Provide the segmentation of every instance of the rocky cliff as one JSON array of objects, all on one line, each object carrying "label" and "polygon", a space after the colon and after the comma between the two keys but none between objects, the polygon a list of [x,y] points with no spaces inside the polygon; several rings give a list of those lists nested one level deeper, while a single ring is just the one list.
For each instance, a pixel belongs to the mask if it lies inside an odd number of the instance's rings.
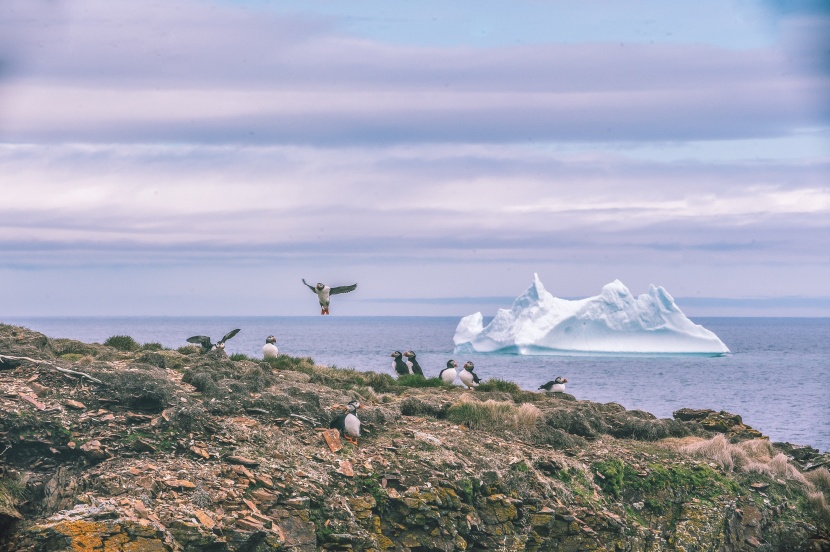
[{"label": "rocky cliff", "polygon": [[[46,337],[17,326],[0,325],[0,551],[146,551],[383,550],[440,551],[463,550],[596,550],[635,551],[830,550],[830,457],[810,448],[770,442],[734,414],[684,410],[667,420],[617,405],[580,401],[567,394],[545,395],[523,391],[510,382],[494,380],[471,392],[426,380],[315,366],[311,359],[283,356],[267,361],[217,353],[200,354],[196,346],[170,350],[119,336],[102,345]],[[351,399],[360,399],[364,433],[355,446],[327,430],[329,420]]]}]

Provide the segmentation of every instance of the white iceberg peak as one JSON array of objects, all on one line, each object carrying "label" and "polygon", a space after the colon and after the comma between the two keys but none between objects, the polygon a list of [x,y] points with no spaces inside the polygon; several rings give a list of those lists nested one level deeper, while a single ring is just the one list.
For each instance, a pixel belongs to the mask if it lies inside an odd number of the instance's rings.
[{"label": "white iceberg peak", "polygon": [[534,282],[525,292],[515,299],[510,309],[500,309],[492,321],[484,328],[481,312],[464,317],[459,323],[454,338],[456,352],[505,352],[523,354],[567,354],[571,353],[628,354],[698,354],[721,355],[730,351],[713,332],[691,322],[680,310],[669,293],[661,287],[650,285],[648,292],[635,298],[619,279],[605,285],[598,296],[572,301],[554,297],[544,287],[538,275],[534,273]]}]

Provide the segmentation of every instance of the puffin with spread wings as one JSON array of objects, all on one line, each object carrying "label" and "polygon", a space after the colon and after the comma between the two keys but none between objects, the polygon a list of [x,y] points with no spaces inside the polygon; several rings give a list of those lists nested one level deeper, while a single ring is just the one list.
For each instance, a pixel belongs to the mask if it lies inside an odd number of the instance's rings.
[{"label": "puffin with spread wings", "polygon": [[302,279],[303,283],[317,295],[321,309],[321,315],[329,315],[330,296],[333,295],[351,292],[358,287],[356,283],[351,285],[345,286],[330,287],[322,283],[317,283],[316,286],[312,286]]},{"label": "puffin with spread wings", "polygon": [[218,343],[213,344],[210,337],[200,335],[191,337],[186,340],[188,342],[201,345],[201,353],[206,353],[212,350],[217,350],[224,351],[225,346],[225,342],[235,336],[241,329],[235,329],[228,332]]}]

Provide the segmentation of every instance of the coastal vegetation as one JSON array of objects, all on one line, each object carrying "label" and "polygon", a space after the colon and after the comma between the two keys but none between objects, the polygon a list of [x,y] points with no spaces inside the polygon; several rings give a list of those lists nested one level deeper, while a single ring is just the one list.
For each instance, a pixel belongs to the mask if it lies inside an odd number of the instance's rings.
[{"label": "coastal vegetation", "polygon": [[[0,551],[17,551],[332,550],[633,550],[830,550],[830,456],[805,446],[771,442],[732,413],[681,409],[669,420],[616,404],[582,401],[564,392],[551,395],[523,390],[513,382],[493,378],[471,390],[430,379],[316,365],[312,358],[283,355],[268,360],[217,352],[201,353],[196,345],[173,350],[124,338],[102,346],[52,338],[18,327],[0,326]],[[329,421],[352,399],[361,401],[362,434],[355,445],[328,431]]]}]

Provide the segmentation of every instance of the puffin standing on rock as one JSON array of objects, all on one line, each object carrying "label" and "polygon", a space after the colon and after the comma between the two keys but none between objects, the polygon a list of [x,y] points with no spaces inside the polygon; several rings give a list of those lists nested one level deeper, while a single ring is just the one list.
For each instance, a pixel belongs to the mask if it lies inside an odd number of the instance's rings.
[{"label": "puffin standing on rock", "polygon": [[333,419],[329,425],[329,429],[338,429],[345,439],[357,445],[360,434],[361,423],[356,414],[356,410],[361,408],[360,402],[356,400],[352,400],[346,407],[346,411]]},{"label": "puffin standing on rock", "polygon": [[566,378],[559,376],[557,378],[546,383],[542,385],[537,389],[543,390],[549,393],[560,392],[565,392],[565,385],[568,381]]},{"label": "puffin standing on rock", "polygon": [[453,384],[457,376],[457,362],[451,359],[447,362],[447,366],[439,373],[439,378],[445,383],[449,385]]},{"label": "puffin standing on rock", "polygon": [[321,315],[329,315],[330,296],[333,295],[345,293],[353,291],[358,286],[355,284],[346,286],[330,287],[322,283],[317,283],[316,286],[312,286],[302,279],[303,283],[317,295],[321,309]]},{"label": "puffin standing on rock", "polygon": [[212,345],[210,337],[206,336],[194,336],[187,339],[187,342],[202,345],[201,353],[206,353],[212,350],[217,350],[224,351],[225,346],[225,342],[235,336],[241,329],[234,329],[226,334],[218,343]]},{"label": "puffin standing on rock", "polygon": [[405,362],[408,368],[410,373],[418,375],[424,378],[424,374],[421,367],[416,359],[416,355],[411,349],[402,354],[409,359]]},{"label": "puffin standing on rock", "polygon": [[481,381],[477,374],[474,373],[474,363],[471,361],[467,361],[464,365],[462,370],[458,375],[462,382],[468,389],[472,389],[478,386],[481,382]]},{"label": "puffin standing on rock", "polygon": [[402,357],[402,353],[398,351],[394,351],[390,356],[394,358],[393,365],[395,372],[399,375],[407,375],[412,373],[408,365],[403,361]]},{"label": "puffin standing on rock", "polygon": [[276,345],[276,340],[275,336],[271,335],[266,338],[266,344],[263,346],[262,351],[264,358],[276,358],[279,353],[278,348]]}]

